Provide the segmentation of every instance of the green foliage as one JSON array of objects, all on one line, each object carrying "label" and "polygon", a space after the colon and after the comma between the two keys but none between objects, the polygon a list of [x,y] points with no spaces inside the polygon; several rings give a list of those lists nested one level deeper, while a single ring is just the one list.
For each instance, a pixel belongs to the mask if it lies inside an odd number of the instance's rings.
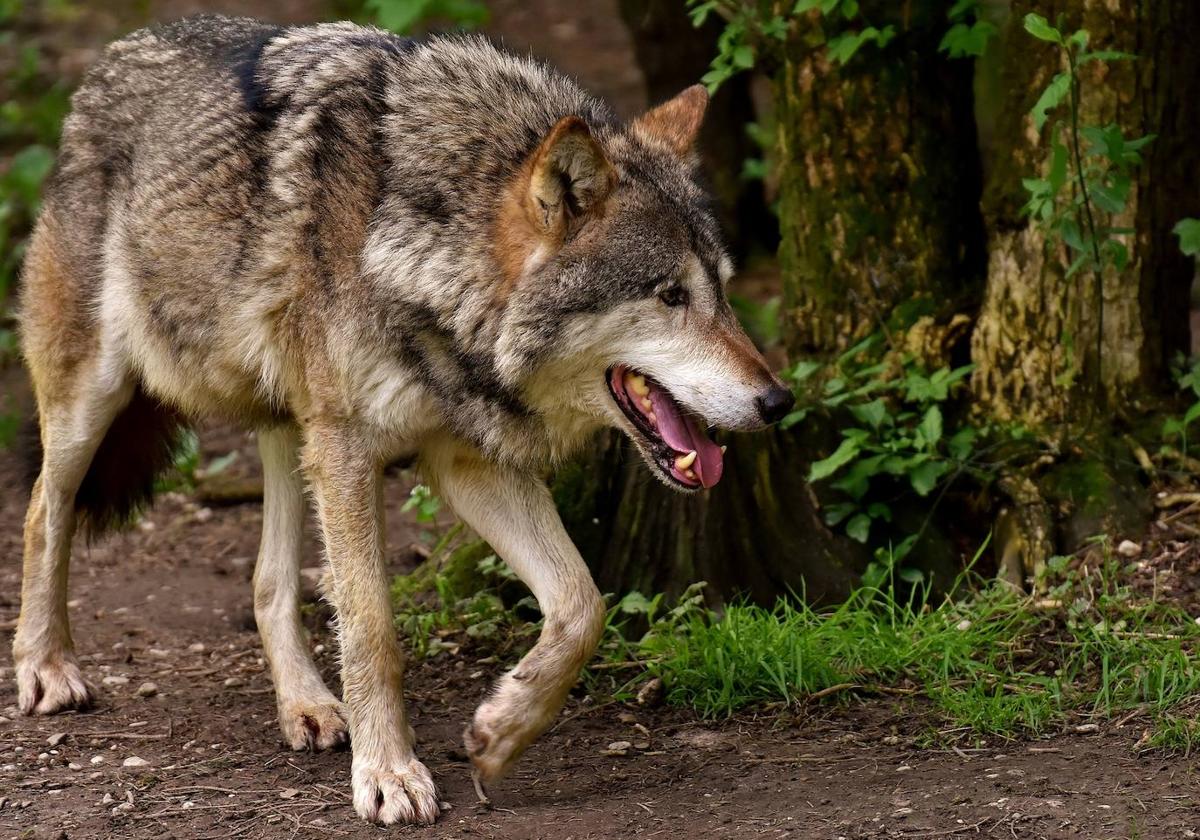
[{"label": "green foliage", "polygon": [[[819,372],[817,394],[801,392],[800,407],[782,421],[785,428],[800,422],[816,407],[848,413],[850,421],[840,427],[841,441],[829,456],[810,465],[809,482],[827,481],[847,499],[824,507],[825,522],[830,526],[843,525],[848,536],[865,543],[870,538],[873,522],[892,521],[891,499],[906,489],[924,498],[955,473],[967,468],[978,432],[968,425],[947,432],[944,408],[973,368],[967,366],[929,371],[912,355],[903,355],[897,360],[884,358],[885,343],[881,334],[875,334],[854,346],[826,368],[812,362],[802,362],[785,373],[801,390]],[[912,545],[907,539],[898,550],[902,557]]]},{"label": "green foliage", "polygon": [[[3,324],[6,304],[24,254],[27,237],[39,207],[41,187],[52,167],[61,122],[69,106],[69,94],[65,84],[44,78],[42,53],[35,44],[26,44],[17,49],[14,32],[2,32],[0,36],[0,47],[12,50],[18,58],[3,80],[3,86],[10,94],[0,105],[0,147],[14,151],[5,166],[0,166],[0,360],[9,355],[14,344],[11,331]],[[0,20],[14,16],[19,9],[14,6],[0,6]]]},{"label": "green foliage", "polygon": [[787,599],[770,609],[747,605],[732,605],[719,614],[691,611],[667,633],[656,633],[641,648],[649,672],[664,679],[669,702],[694,708],[707,717],[724,716],[747,706],[767,704],[793,705],[816,693],[903,686],[928,699],[951,726],[968,727],[972,733],[1010,736],[1041,733],[1081,717],[1122,714],[1139,708],[1160,722],[1160,744],[1175,747],[1196,742],[1197,730],[1182,724],[1178,713],[1200,687],[1200,627],[1181,611],[1144,599],[1116,584],[1121,571],[1109,560],[1098,573],[1073,572],[1060,559],[1050,597],[1035,604],[995,581],[934,605],[919,587],[909,599],[899,601],[891,588],[863,587],[837,608],[819,611]]},{"label": "green foliage", "polygon": [[[1093,303],[1098,324],[1092,385],[1097,394],[1101,394],[1104,304],[1103,299],[1103,271],[1108,265],[1122,272],[1128,261],[1127,240],[1133,230],[1116,224],[1117,217],[1124,212],[1132,183],[1131,171],[1143,162],[1139,151],[1154,140],[1154,135],[1127,139],[1118,125],[1080,125],[1081,68],[1089,63],[1133,60],[1133,55],[1109,50],[1089,50],[1089,33],[1082,28],[1068,36],[1040,15],[1030,13],[1024,19],[1024,28],[1035,38],[1057,46],[1068,69],[1055,75],[1040,95],[1031,112],[1035,126],[1040,132],[1055,113],[1063,114],[1052,126],[1047,176],[1022,180],[1031,198],[1022,210],[1044,228],[1050,241],[1065,243],[1072,258],[1065,277],[1090,271],[1094,280]],[[1073,352],[1069,368],[1059,378],[1068,386],[1074,379],[1077,364]]]},{"label": "green foliage", "polygon": [[709,70],[701,80],[712,92],[734,75],[754,67],[764,55],[775,54],[794,36],[799,18],[814,16],[820,24],[815,45],[824,45],[830,61],[845,65],[867,44],[885,47],[897,33],[891,24],[880,28],[864,24],[852,29],[841,28],[850,23],[862,24],[858,0],[798,0],[791,6],[741,0],[686,0],[693,25],[700,27],[714,14],[725,20],[725,26],[718,39],[718,50]]},{"label": "green foliage", "polygon": [[364,0],[364,8],[379,27],[403,34],[408,33],[419,25],[428,21],[443,21],[464,29],[474,29],[487,24],[489,13],[485,2],[478,0]]},{"label": "green foliage", "polygon": [[983,55],[990,40],[997,32],[996,25],[980,17],[979,0],[959,0],[950,9],[947,16],[952,25],[941,40],[938,49],[953,58],[978,57]]},{"label": "green foliage", "polygon": [[1188,218],[1182,220],[1175,225],[1173,232],[1179,237],[1181,251],[1188,256],[1195,256],[1200,255],[1200,219]]},{"label": "green foliage", "polygon": [[157,478],[155,482],[155,492],[193,492],[200,480],[218,475],[228,469],[239,457],[238,452],[235,450],[215,458],[206,465],[202,466],[202,454],[199,438],[191,428],[184,430],[176,447],[171,467],[167,472]]},{"label": "green foliage", "polygon": [[1192,403],[1181,417],[1169,417],[1164,422],[1161,433],[1164,443],[1179,441],[1181,452],[1186,456],[1189,452],[1189,440],[1188,436],[1190,427],[1200,416],[1200,358],[1192,360],[1190,364],[1181,356],[1175,360],[1175,381],[1179,389],[1192,399]]}]

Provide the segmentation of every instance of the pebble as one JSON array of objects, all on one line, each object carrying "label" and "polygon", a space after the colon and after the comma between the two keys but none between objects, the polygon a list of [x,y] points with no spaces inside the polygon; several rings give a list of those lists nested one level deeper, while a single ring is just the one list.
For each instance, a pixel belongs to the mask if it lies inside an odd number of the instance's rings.
[{"label": "pebble", "polygon": [[170,651],[166,649],[151,648],[147,651],[149,655],[158,658],[166,658],[170,655]]},{"label": "pebble", "polygon": [[287,788],[282,790],[279,795],[281,799],[289,800],[294,798],[300,794],[300,790],[293,788]]},{"label": "pebble", "polygon": [[101,803],[102,805],[106,806],[114,804],[117,801],[110,793],[106,792],[103,797]]},{"label": "pebble", "polygon": [[130,756],[123,761],[122,766],[128,768],[139,768],[149,766],[150,762],[138,756]]},{"label": "pebble", "polygon": [[129,678],[125,676],[107,676],[103,678],[103,684],[110,686],[121,686],[129,683]]},{"label": "pebble", "polygon": [[626,756],[633,745],[628,741],[615,741],[608,744],[607,748],[602,751],[603,754],[613,756]]},{"label": "pebble", "polygon": [[235,688],[243,686],[245,682],[242,678],[234,676],[226,679],[223,684],[227,688]]},{"label": "pebble", "polygon": [[192,644],[188,646],[188,651],[192,653],[202,653],[206,651],[206,646],[202,642],[198,642]]},{"label": "pebble", "polygon": [[67,734],[62,732],[58,732],[50,735],[47,742],[50,747],[57,747],[67,738]]},{"label": "pebble", "polygon": [[70,762],[67,768],[73,771],[78,771],[82,770],[82,765],[75,762]]},{"label": "pebble", "polygon": [[1127,539],[1120,542],[1117,548],[1117,552],[1122,556],[1128,558],[1132,558],[1141,554],[1142,548],[1139,544]]},{"label": "pebble", "polygon": [[158,692],[158,686],[153,682],[145,682],[137,688],[137,695],[144,698],[149,698],[155,696]]},{"label": "pebble", "polygon": [[102,763],[105,761],[105,757],[102,755],[94,755],[90,760],[90,764],[97,765]]}]

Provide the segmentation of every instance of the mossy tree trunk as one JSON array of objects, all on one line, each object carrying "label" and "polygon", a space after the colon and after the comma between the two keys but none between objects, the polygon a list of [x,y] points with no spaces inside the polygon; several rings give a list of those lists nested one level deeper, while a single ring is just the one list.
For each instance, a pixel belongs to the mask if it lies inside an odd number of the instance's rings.
[{"label": "mossy tree trunk", "polygon": [[[833,352],[879,326],[895,306],[922,292],[948,314],[954,301],[977,299],[983,264],[983,228],[978,212],[979,175],[971,111],[970,70],[954,66],[936,53],[948,2],[911,3],[920,13],[894,22],[901,34],[884,50],[868,47],[844,69],[831,68],[818,47],[798,45],[781,62],[775,78],[783,188],[781,214],[787,350],[794,357]],[[657,483],[625,442],[608,437],[586,461],[561,472],[554,484],[564,518],[604,591],[679,592],[695,580],[708,580],[712,598],[744,594],[765,603],[790,590],[816,600],[834,599],[847,593],[870,558],[865,548],[823,525],[816,499],[804,480],[811,461],[828,453],[837,436],[818,422],[805,424],[805,433],[778,431],[730,438],[725,477],[715,489],[684,498]],[[864,14],[875,25],[892,22],[889,3],[879,2]]]},{"label": "mossy tree trunk", "polygon": [[[1164,386],[1170,357],[1189,348],[1189,293],[1194,274],[1193,260],[1184,257],[1169,230],[1181,217],[1200,215],[1200,165],[1200,51],[1195,50],[1194,35],[1200,31],[1200,5],[1192,0],[1014,0],[997,42],[1000,85],[992,142],[985,151],[988,175],[983,200],[989,255],[987,289],[972,343],[974,393],[986,417],[1044,430],[1079,426],[1081,420],[1126,415],[1132,403]],[[1053,22],[1062,16],[1066,33],[1083,26],[1091,34],[1090,49],[1122,50],[1137,55],[1137,60],[1090,64],[1082,68],[1080,123],[1101,126],[1117,123],[1129,139],[1155,134],[1158,138],[1141,152],[1145,163],[1137,169],[1126,208],[1113,224],[1134,231],[1122,237],[1129,251],[1129,263],[1122,272],[1109,265],[1102,271],[1103,317],[1091,271],[1065,276],[1073,256],[1020,211],[1028,198],[1021,179],[1046,175],[1051,128],[1038,133],[1028,113],[1051,78],[1065,68],[1059,50],[1026,34],[1021,23],[1027,12],[1037,12]]]},{"label": "mossy tree trunk", "polygon": [[893,25],[899,34],[883,49],[867,44],[843,66],[832,64],[825,51],[808,48],[802,35],[776,77],[776,95],[781,176],[782,265],[785,276],[784,327],[792,353],[821,355],[840,350],[878,329],[900,304],[920,300],[939,315],[968,308],[978,299],[984,261],[984,233],[978,207],[981,178],[972,108],[972,76],[969,62],[946,59],[936,48],[947,27],[948,1],[862,3],[863,19],[878,27]]}]

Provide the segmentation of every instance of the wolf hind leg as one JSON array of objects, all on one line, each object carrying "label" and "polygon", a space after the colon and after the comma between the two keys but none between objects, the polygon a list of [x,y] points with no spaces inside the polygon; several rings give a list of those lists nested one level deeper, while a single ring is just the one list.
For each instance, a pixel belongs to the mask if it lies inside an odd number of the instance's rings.
[{"label": "wolf hind leg", "polygon": [[535,477],[493,464],[457,443],[446,441],[421,453],[435,487],[457,514],[492,546],[532,591],[545,617],[540,639],[518,665],[499,680],[491,696],[478,708],[463,738],[479,779],[490,782],[501,776],[558,714],[583,665],[591,656],[603,631],[605,616],[603,601],[584,562],[564,529],[546,485]]},{"label": "wolf hind leg", "polygon": [[262,539],[254,576],[255,616],[275,687],[280,725],[284,739],[295,750],[326,749],[345,745],[349,736],[344,705],[329,691],[311,659],[299,610],[300,566],[305,504],[299,460],[300,437],[293,427],[285,426],[259,431],[258,440],[264,475],[264,510]]},{"label": "wolf hind leg", "polygon": [[70,552],[76,524],[76,497],[97,451],[114,420],[131,399],[134,390],[131,377],[122,366],[105,365],[97,358],[92,369],[77,369],[70,389],[60,389],[52,400],[38,393],[43,453],[41,469],[33,489],[25,523],[21,609],[13,645],[19,706],[24,714],[49,714],[73,708],[85,708],[91,704],[94,690],[84,679],[75,655],[67,610],[67,598]]}]

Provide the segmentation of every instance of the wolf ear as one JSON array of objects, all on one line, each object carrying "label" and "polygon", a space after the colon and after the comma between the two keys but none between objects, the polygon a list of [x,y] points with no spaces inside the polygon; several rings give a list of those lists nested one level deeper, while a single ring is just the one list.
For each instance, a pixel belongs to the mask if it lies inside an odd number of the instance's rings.
[{"label": "wolf ear", "polygon": [[686,156],[690,153],[697,137],[709,100],[708,92],[704,86],[699,84],[689,87],[671,99],[655,107],[633,120],[631,127],[641,138],[654,144],[666,146],[672,152],[680,156]]},{"label": "wolf ear", "polygon": [[544,235],[560,239],[607,197],[615,182],[615,171],[584,120],[577,116],[568,116],[559,120],[543,140],[532,157],[526,205],[533,222]]}]

